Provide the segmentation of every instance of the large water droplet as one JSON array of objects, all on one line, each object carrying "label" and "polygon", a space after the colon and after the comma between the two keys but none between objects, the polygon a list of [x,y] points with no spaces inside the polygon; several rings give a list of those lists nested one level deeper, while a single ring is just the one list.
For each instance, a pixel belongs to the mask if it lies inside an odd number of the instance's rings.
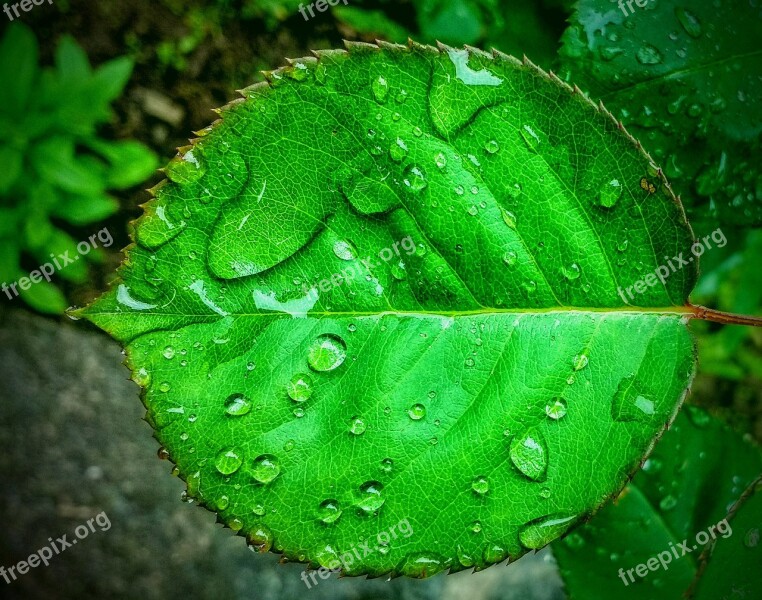
[{"label": "large water droplet", "polygon": [[318,519],[326,524],[333,524],[339,519],[342,513],[342,510],[338,501],[334,499],[328,499],[323,501],[318,508]]},{"label": "large water droplet", "polygon": [[425,417],[426,413],[425,405],[418,403],[412,406],[408,411],[409,417],[413,420],[419,420]]},{"label": "large water droplet", "polygon": [[486,142],[484,147],[486,152],[490,154],[496,154],[500,149],[498,142],[493,139]]},{"label": "large water droplet", "polygon": [[238,393],[236,393],[229,396],[225,401],[224,405],[226,414],[232,416],[242,416],[250,412],[251,408],[251,403],[245,395]]},{"label": "large water droplet", "polygon": [[561,269],[563,275],[567,280],[572,281],[577,280],[580,276],[580,268],[578,264],[574,263],[568,266],[564,265]]},{"label": "large water droplet", "polygon": [[522,545],[529,549],[539,549],[543,547],[560,536],[572,526],[577,519],[576,515],[569,516],[553,515],[538,519],[527,524],[519,530],[519,538]]},{"label": "large water droplet", "polygon": [[269,551],[272,547],[273,539],[272,533],[270,531],[265,525],[259,524],[252,529],[247,536],[247,541],[253,550],[264,553]]},{"label": "large water droplet", "polygon": [[365,514],[372,514],[376,512],[381,508],[385,501],[385,500],[382,496],[383,485],[376,481],[367,481],[359,488],[362,496],[357,505]]},{"label": "large water droplet", "polygon": [[295,374],[287,384],[287,392],[290,398],[295,402],[303,402],[307,400],[311,397],[313,390],[312,385],[312,381],[309,375],[305,374]]},{"label": "large water droplet", "polygon": [[267,484],[274,480],[280,473],[280,466],[276,457],[269,454],[264,454],[259,456],[253,461],[252,468],[252,475],[255,480],[262,484]]},{"label": "large water droplet", "polygon": [[389,154],[392,160],[396,162],[401,162],[407,156],[408,152],[408,147],[402,139],[398,137],[391,145],[389,149]]},{"label": "large water droplet", "polygon": [[398,570],[403,574],[410,577],[421,578],[425,578],[440,572],[445,569],[448,563],[442,556],[432,553],[420,553],[407,556],[398,566]]},{"label": "large water droplet", "polygon": [[240,467],[243,461],[242,457],[233,449],[223,449],[218,454],[215,460],[215,467],[222,475],[229,475],[235,473]]},{"label": "large water droplet", "polygon": [[166,173],[170,180],[181,185],[186,185],[194,183],[200,179],[204,174],[206,169],[205,163],[201,157],[196,155],[195,150],[189,150],[180,158],[176,157],[166,166]]},{"label": "large water droplet", "polygon": [[322,334],[311,344],[308,350],[308,364],[316,371],[330,371],[339,367],[344,361],[346,357],[346,345],[342,338],[336,335],[330,334]]},{"label": "large water droplet", "polygon": [[439,169],[443,169],[446,167],[447,163],[447,159],[445,155],[441,152],[439,152],[435,157],[434,161],[436,165]]},{"label": "large water droplet", "polygon": [[576,355],[573,359],[572,364],[574,371],[579,371],[585,368],[589,364],[589,359],[586,353],[582,352],[582,353]]},{"label": "large water droplet", "polygon": [[515,230],[517,222],[516,217],[513,213],[501,208],[501,212],[504,223],[510,228]]},{"label": "large water droplet", "polygon": [[511,445],[509,454],[512,462],[517,469],[524,475],[533,480],[538,481],[544,478],[548,464],[548,453],[546,443],[539,430],[528,432],[521,437],[517,437]]}]

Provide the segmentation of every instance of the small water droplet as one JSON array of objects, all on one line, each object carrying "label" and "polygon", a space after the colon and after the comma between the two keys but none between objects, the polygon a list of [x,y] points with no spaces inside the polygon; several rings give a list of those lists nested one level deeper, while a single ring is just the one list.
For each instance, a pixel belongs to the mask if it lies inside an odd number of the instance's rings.
[{"label": "small water droplet", "polygon": [[589,361],[588,355],[583,352],[576,355],[573,359],[572,364],[574,371],[579,371],[583,369],[588,365]]},{"label": "small water droplet", "polygon": [[755,548],[758,546],[760,538],[760,532],[758,528],[750,528],[746,533],[744,537],[744,545],[748,548]]},{"label": "small water droplet", "polygon": [[319,520],[326,524],[333,524],[339,519],[342,513],[342,510],[338,501],[334,499],[327,499],[320,504],[317,511]]},{"label": "small water droplet", "polygon": [[446,156],[441,152],[439,152],[435,157],[434,161],[436,165],[439,169],[443,169],[446,167],[447,161]]},{"label": "small water droplet", "polygon": [[677,500],[674,496],[670,495],[666,495],[665,497],[660,500],[659,506],[662,511],[668,511],[674,508],[677,504]]},{"label": "small water droplet", "polygon": [[339,367],[344,361],[346,357],[346,345],[342,338],[336,335],[330,334],[322,334],[311,344],[308,350],[308,362],[311,368],[317,371],[330,371]]},{"label": "small water droplet", "polygon": [[647,44],[640,47],[636,53],[636,57],[639,62],[644,65],[653,65],[661,63],[663,59],[661,52],[656,48],[649,44]]},{"label": "small water droplet", "polygon": [[310,398],[313,392],[312,381],[309,375],[299,373],[301,374],[295,374],[287,384],[287,392],[289,397],[295,402],[304,402]]},{"label": "small water droplet", "polygon": [[381,470],[386,473],[390,473],[392,471],[393,467],[393,460],[390,458],[386,458],[381,461]]},{"label": "small water droplet", "polygon": [[478,495],[482,495],[486,494],[489,490],[489,484],[487,480],[484,476],[480,476],[475,478],[472,482],[471,486],[473,491]]},{"label": "small water droplet", "polygon": [[561,269],[563,275],[567,280],[572,281],[577,280],[580,276],[580,268],[578,264],[574,263],[568,266],[564,265]]},{"label": "small water droplet", "polygon": [[425,417],[426,413],[425,405],[418,403],[412,406],[408,411],[409,417],[413,420],[419,420]]},{"label": "small water droplet", "polygon": [[543,499],[547,499],[550,498],[551,494],[551,489],[547,487],[543,487],[540,491],[540,495]]},{"label": "small water droplet", "polygon": [[280,466],[276,457],[269,454],[264,454],[259,456],[253,461],[252,468],[252,475],[255,480],[262,484],[267,484],[274,480],[280,473]]},{"label": "small water droplet", "polygon": [[522,436],[515,439],[510,447],[509,455],[514,466],[524,475],[533,480],[538,481],[544,478],[547,469],[548,461],[548,453],[545,441],[540,432],[536,431],[529,431]]},{"label": "small water droplet", "polygon": [[334,243],[333,248],[333,252],[339,259],[347,261],[355,260],[357,258],[357,254],[355,249],[353,245],[346,241],[342,240],[339,240]]},{"label": "small water droplet", "polygon": [[496,140],[492,139],[487,142],[484,147],[486,152],[490,154],[496,154],[500,150],[500,146]]},{"label": "small water droplet", "polygon": [[612,208],[617,203],[623,192],[623,188],[619,180],[613,179],[602,185],[598,194],[598,202],[600,206],[607,208]]},{"label": "small water droplet", "polygon": [[689,35],[694,38],[700,37],[702,32],[702,27],[698,18],[686,9],[682,7],[677,7],[675,10],[676,17],[682,26]]},{"label": "small water droplet", "polygon": [[538,135],[530,125],[524,125],[522,129],[519,130],[522,138],[526,144],[529,150],[536,152],[538,147],[540,143],[540,139]]},{"label": "small water droplet", "polygon": [[376,512],[381,508],[385,501],[385,500],[382,496],[383,485],[376,481],[367,481],[359,488],[362,496],[357,505],[367,516]]},{"label": "small water droplet", "polygon": [[240,455],[233,449],[223,449],[218,454],[215,460],[215,466],[218,472],[224,475],[229,475],[235,473],[240,467],[243,461]]},{"label": "small water droplet", "polygon": [[410,165],[405,169],[403,177],[403,182],[412,192],[419,192],[426,188],[428,184],[425,173],[422,168],[416,165]]},{"label": "small water droplet", "polygon": [[391,145],[389,149],[389,154],[392,160],[396,162],[401,162],[407,155],[409,150],[407,146],[403,140],[398,137]]},{"label": "small water droplet", "polygon": [[470,530],[474,533],[480,533],[482,530],[482,526],[479,520],[473,522],[470,526]]},{"label": "small water droplet", "polygon": [[359,416],[355,416],[350,419],[349,424],[349,432],[354,435],[358,436],[363,434],[366,430],[367,426],[364,420]]},{"label": "small water droplet", "polygon": [[502,219],[507,226],[515,231],[517,222],[516,217],[512,212],[506,210],[501,208]]},{"label": "small water droplet", "polygon": [[510,267],[514,265],[517,260],[517,254],[513,251],[506,251],[503,256],[503,260],[506,265]]},{"label": "small water droplet", "polygon": [[545,412],[548,417],[555,420],[559,420],[565,416],[567,412],[567,406],[566,402],[563,398],[557,397],[550,402],[546,404],[545,408]]},{"label": "small water droplet", "polygon": [[389,86],[387,80],[382,76],[378,76],[371,84],[371,89],[374,97],[376,101],[382,104],[386,102],[389,90]]}]

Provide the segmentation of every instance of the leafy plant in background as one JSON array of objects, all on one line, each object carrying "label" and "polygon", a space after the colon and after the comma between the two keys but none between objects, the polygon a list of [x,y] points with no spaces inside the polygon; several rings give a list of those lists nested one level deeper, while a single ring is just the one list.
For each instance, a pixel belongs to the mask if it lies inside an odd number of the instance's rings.
[{"label": "leafy plant in background", "polygon": [[[33,34],[26,26],[14,23],[7,30],[0,44],[0,130],[4,131],[0,144],[0,237],[0,280],[11,283],[26,275],[20,263],[25,256],[35,265],[50,262],[50,254],[77,256],[76,240],[58,224],[65,223],[75,227],[87,226],[102,220],[118,211],[118,202],[108,194],[109,190],[129,188],[146,179],[157,167],[157,157],[140,143],[129,141],[108,141],[98,136],[97,127],[111,119],[110,103],[119,96],[131,73],[133,63],[127,58],[117,58],[93,70],[84,52],[70,36],[63,36],[55,52],[55,67],[41,68],[38,64],[38,46]],[[29,305],[42,312],[62,313],[68,305],[62,292],[54,284],[42,281],[19,293]],[[84,283],[89,275],[86,263],[80,260],[59,271],[61,278],[74,283]],[[102,255],[96,250],[86,255],[89,260],[100,260]]]},{"label": "leafy plant in background", "polygon": [[[112,290],[79,313],[124,343],[134,380],[142,387],[148,420],[188,487],[188,493],[256,548],[322,567],[335,567],[349,550],[407,518],[414,534],[343,567],[346,574],[429,576],[439,571],[481,568],[541,548],[591,517],[623,488],[675,415],[693,379],[696,356],[687,321],[709,318],[719,323],[760,324],[757,320],[709,311],[688,303],[699,271],[694,260],[624,305],[618,291],[656,271],[666,256],[689,255],[694,236],[664,174],[607,110],[530,62],[479,50],[349,43],[346,51],[326,50],[266,74],[267,81],[244,90],[244,100],[221,109],[222,119],[176,156],[135,229],[135,242]],[[723,493],[737,499],[759,470],[759,454],[722,473]],[[653,497],[668,511],[682,481],[670,489],[642,482],[636,513],[642,517]],[[728,515],[724,496],[713,503],[712,515]],[[709,417],[693,410],[692,423],[705,427]],[[686,567],[677,586],[690,584],[692,572]],[[717,462],[696,465],[715,472]]]}]

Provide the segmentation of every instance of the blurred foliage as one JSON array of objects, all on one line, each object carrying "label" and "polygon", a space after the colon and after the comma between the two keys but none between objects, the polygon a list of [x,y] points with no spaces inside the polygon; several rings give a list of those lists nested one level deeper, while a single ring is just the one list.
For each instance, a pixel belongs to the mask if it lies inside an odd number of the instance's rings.
[{"label": "blurred foliage", "polygon": [[[132,62],[127,58],[114,59],[93,70],[83,49],[69,36],[62,37],[55,50],[55,67],[42,69],[38,64],[39,47],[33,33],[24,25],[15,22],[7,30],[0,44],[0,158],[0,173],[0,282],[12,283],[25,275],[21,264],[26,256],[35,265],[50,262],[52,256],[67,253],[77,256],[76,240],[58,226],[61,221],[76,227],[90,225],[115,213],[120,206],[107,190],[128,188],[144,180],[157,166],[157,157],[141,144],[131,141],[106,141],[97,135],[97,126],[111,119],[110,103],[119,96],[132,71]],[[42,312],[61,313],[68,306],[63,293],[52,283],[42,280],[19,294],[32,307]],[[72,263],[59,271],[60,278],[82,284],[88,277],[87,264],[82,261]],[[99,261],[103,255],[96,250],[86,255],[89,260]]]}]

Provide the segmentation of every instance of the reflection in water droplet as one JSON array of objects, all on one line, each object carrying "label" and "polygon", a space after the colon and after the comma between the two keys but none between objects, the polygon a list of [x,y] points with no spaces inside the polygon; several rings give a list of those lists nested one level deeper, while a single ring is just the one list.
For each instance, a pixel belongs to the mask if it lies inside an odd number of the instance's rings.
[{"label": "reflection in water droplet", "polygon": [[252,468],[252,475],[255,480],[262,484],[267,484],[274,480],[280,473],[280,466],[276,457],[269,454],[264,454],[259,456],[253,461]]},{"label": "reflection in water droplet", "polygon": [[566,401],[562,398],[558,397],[553,399],[553,401],[545,405],[545,412],[548,417],[555,420],[558,420],[565,416],[567,411],[567,406]]},{"label": "reflection in water droplet", "polygon": [[349,432],[354,435],[358,436],[363,434],[366,430],[367,426],[364,420],[359,416],[355,416],[350,419],[349,424]]},{"label": "reflection in water droplet", "polygon": [[361,485],[360,490],[362,496],[357,505],[367,516],[376,512],[381,508],[385,501],[385,500],[382,496],[383,485],[376,481],[369,481]]},{"label": "reflection in water droplet", "polygon": [[346,357],[346,345],[342,338],[336,335],[330,334],[322,334],[311,344],[308,350],[308,362],[311,368],[317,371],[330,371],[339,367],[344,361]]},{"label": "reflection in water droplet", "polygon": [[480,476],[475,478],[472,482],[471,486],[473,491],[478,495],[482,495],[486,494],[489,490],[489,484],[487,480],[484,476]]},{"label": "reflection in water droplet", "polygon": [[522,527],[519,532],[519,538],[522,545],[529,549],[540,549],[560,536],[572,526],[578,518],[576,515],[568,516],[554,515],[556,516],[546,516],[531,522]]},{"label": "reflection in water droplet", "polygon": [[312,386],[312,381],[309,375],[305,374],[295,374],[287,384],[287,392],[290,398],[295,402],[303,402],[307,400],[311,397],[313,391]]},{"label": "reflection in water droplet", "polygon": [[334,243],[333,247],[333,251],[336,256],[342,260],[348,261],[353,260],[357,258],[356,249],[348,242],[343,240],[339,240]]},{"label": "reflection in water droplet", "polygon": [[215,466],[218,471],[219,472],[224,475],[229,475],[235,473],[240,467],[243,461],[240,455],[234,449],[223,449],[218,454],[215,460]]},{"label": "reflection in water droplet", "polygon": [[339,519],[342,513],[342,510],[338,501],[334,499],[328,499],[323,501],[318,508],[318,519],[326,524],[333,524]]},{"label": "reflection in water droplet", "polygon": [[374,97],[377,102],[385,104],[389,90],[389,86],[387,80],[382,76],[378,76],[371,84],[371,89]]},{"label": "reflection in water droplet", "polygon": [[539,429],[534,431],[529,431],[522,436],[516,438],[510,447],[509,455],[514,466],[524,475],[533,480],[538,481],[544,478],[548,464],[548,453],[546,443]]}]

